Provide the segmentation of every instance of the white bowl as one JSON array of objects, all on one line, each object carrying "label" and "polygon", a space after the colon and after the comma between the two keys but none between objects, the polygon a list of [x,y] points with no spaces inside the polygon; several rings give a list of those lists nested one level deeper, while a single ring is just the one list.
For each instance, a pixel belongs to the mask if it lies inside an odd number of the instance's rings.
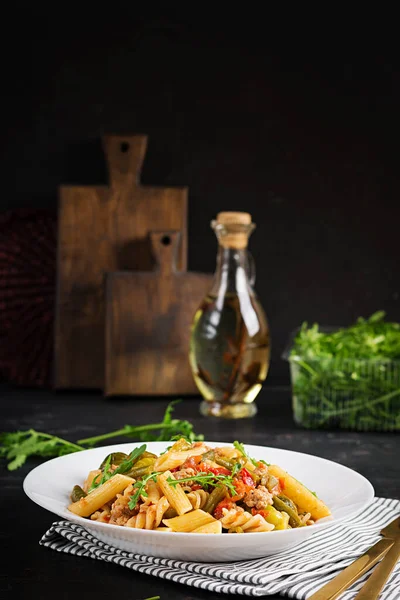
[{"label": "white bowl", "polygon": [[[31,471],[23,482],[24,491],[34,502],[63,519],[79,524],[102,541],[125,551],[158,557],[193,561],[214,562],[234,561],[257,558],[276,553],[299,544],[323,528],[334,527],[338,522],[352,517],[365,508],[374,498],[374,489],[368,480],[353,470],[334,462],[307,454],[274,448],[252,445],[246,445],[249,456],[279,465],[316,493],[331,509],[332,517],[320,520],[312,526],[288,530],[242,534],[202,534],[147,531],[107,524],[79,517],[68,511],[69,495],[75,484],[82,485],[89,471],[97,468],[107,453],[118,451],[127,453],[140,444],[132,442],[124,444],[105,446],[79,452],[49,460]],[[158,454],[167,448],[169,442],[152,442],[147,444],[147,450]],[[231,444],[224,442],[205,442],[212,447]]]}]

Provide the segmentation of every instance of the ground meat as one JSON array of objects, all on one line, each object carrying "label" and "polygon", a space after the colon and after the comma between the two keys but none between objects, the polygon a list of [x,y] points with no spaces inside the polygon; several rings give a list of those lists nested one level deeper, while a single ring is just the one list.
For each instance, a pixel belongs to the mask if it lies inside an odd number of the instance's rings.
[{"label": "ground meat", "polygon": [[261,465],[252,472],[256,475],[260,477],[260,485],[265,486],[267,485],[269,478],[268,470],[268,466],[263,464],[264,463],[258,463]]},{"label": "ground meat", "polygon": [[262,510],[264,508],[268,505],[272,505],[273,502],[271,494],[265,486],[261,485],[254,489],[253,489],[246,493],[242,501],[249,507],[254,507],[258,510]]},{"label": "ground meat", "polygon": [[[189,478],[195,476],[196,472],[193,468],[189,467],[190,468],[184,468],[180,470],[173,473],[174,478],[178,480],[183,479]],[[181,485],[190,486],[192,482],[188,481]]]},{"label": "ground meat", "polygon": [[137,505],[132,511],[128,506],[131,496],[130,494],[125,494],[123,495],[119,495],[115,501],[112,505],[111,510],[110,519],[109,523],[124,526],[129,519],[133,516],[136,515],[139,509]]}]

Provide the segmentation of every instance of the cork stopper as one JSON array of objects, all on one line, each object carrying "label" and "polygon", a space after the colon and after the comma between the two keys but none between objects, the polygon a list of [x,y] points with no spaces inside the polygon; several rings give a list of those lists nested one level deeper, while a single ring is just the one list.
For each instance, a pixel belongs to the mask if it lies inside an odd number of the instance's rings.
[{"label": "cork stopper", "polygon": [[226,248],[243,249],[247,247],[248,243],[248,239],[255,226],[249,213],[229,211],[218,213],[216,219],[212,221],[212,225],[217,235],[220,245]]},{"label": "cork stopper", "polygon": [[222,212],[218,213],[216,218],[217,224],[228,225],[230,224],[249,225],[251,224],[251,214],[244,212],[235,212]]}]

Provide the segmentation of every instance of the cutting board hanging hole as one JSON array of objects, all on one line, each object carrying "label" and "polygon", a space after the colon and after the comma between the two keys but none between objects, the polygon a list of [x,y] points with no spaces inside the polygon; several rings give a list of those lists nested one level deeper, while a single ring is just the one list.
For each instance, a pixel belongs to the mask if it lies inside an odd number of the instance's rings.
[{"label": "cutting board hanging hole", "polygon": [[111,186],[118,187],[129,185],[135,186],[140,185],[141,172],[147,147],[147,136],[135,136],[134,140],[129,140],[124,136],[105,136],[103,139],[104,150],[108,166],[110,182]]},{"label": "cutting board hanging hole", "polygon": [[180,238],[180,231],[156,231],[150,232],[150,236],[152,251],[156,261],[156,269],[162,274],[170,274],[176,272],[177,268],[176,264]]}]

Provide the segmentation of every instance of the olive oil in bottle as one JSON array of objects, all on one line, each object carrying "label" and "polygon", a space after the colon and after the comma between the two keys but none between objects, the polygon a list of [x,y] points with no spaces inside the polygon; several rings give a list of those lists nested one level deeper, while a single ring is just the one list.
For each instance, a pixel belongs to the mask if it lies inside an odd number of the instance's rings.
[{"label": "olive oil in bottle", "polygon": [[248,213],[227,212],[219,213],[212,225],[219,242],[219,246],[214,285],[199,307],[194,317],[191,334],[189,358],[195,382],[204,399],[200,409],[202,414],[230,418],[240,418],[253,416],[257,410],[255,400],[268,373],[270,355],[269,326],[263,309],[252,286],[253,278],[250,272],[250,256],[247,251],[248,238],[255,226],[251,221],[251,217]]}]

